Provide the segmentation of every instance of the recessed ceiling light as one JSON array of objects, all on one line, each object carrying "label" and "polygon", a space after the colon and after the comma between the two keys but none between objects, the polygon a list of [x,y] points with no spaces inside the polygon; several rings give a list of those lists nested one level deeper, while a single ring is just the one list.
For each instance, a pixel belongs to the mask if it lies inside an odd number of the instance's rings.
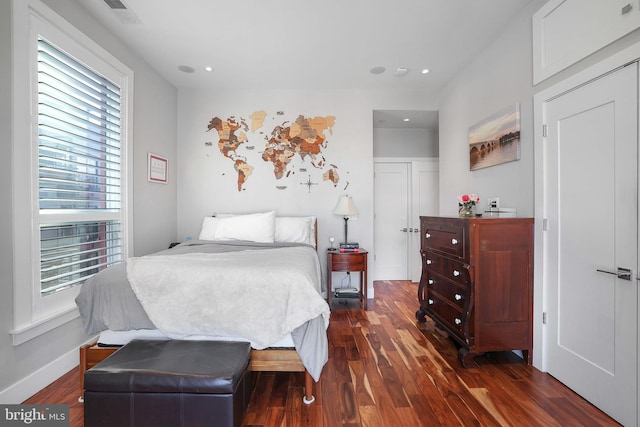
[{"label": "recessed ceiling light", "polygon": [[410,119],[408,118],[404,118],[403,121],[406,122],[410,122]]},{"label": "recessed ceiling light", "polygon": [[203,69],[208,72],[209,72],[213,71],[213,67],[209,66],[207,66]]},{"label": "recessed ceiling light", "polygon": [[397,67],[395,74],[397,77],[401,77],[407,75],[409,71],[409,69],[408,68],[400,67],[398,69]]},{"label": "recessed ceiling light", "polygon": [[425,68],[425,70],[424,68],[421,72],[421,74],[428,74],[430,70]]},{"label": "recessed ceiling light", "polygon": [[370,69],[370,73],[373,74],[381,74],[385,72],[386,71],[385,67],[379,66],[378,66]]},{"label": "recessed ceiling light", "polygon": [[192,67],[185,65],[182,65],[178,66],[178,69],[183,72],[188,73],[194,73],[195,71],[196,70]]}]

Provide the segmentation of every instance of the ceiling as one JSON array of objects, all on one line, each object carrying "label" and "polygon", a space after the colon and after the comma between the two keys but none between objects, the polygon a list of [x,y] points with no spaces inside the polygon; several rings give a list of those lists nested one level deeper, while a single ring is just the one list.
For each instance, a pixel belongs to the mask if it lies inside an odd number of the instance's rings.
[{"label": "ceiling", "polygon": [[[427,96],[435,96],[444,85],[494,40],[501,31],[531,0],[324,0],[312,2],[308,0],[184,0],[167,2],[154,0],[120,0],[127,9],[115,11],[105,4],[115,0],[72,0],[86,9],[135,52],[177,88],[214,89],[287,90],[313,89],[332,90],[402,90],[423,92]],[[386,71],[377,75],[370,72],[373,67],[384,67]],[[405,76],[396,76],[397,68],[408,68]],[[188,73],[178,70],[179,66],[191,67],[194,72]],[[212,72],[203,71],[206,66],[214,67]],[[425,67],[430,73],[420,74]]]},{"label": "ceiling", "polygon": [[438,111],[396,110],[373,110],[373,128],[390,128],[413,129],[421,129],[438,130]]}]

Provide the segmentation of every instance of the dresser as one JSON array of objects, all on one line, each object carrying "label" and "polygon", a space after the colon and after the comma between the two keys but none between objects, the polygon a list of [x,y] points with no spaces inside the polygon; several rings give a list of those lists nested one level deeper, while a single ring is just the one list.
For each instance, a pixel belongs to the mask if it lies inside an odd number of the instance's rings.
[{"label": "dresser", "polygon": [[420,217],[422,272],[418,290],[419,308],[415,315],[419,322],[425,322],[427,315],[459,345],[459,360],[464,367],[472,366],[475,355],[492,351],[521,350],[527,363],[531,364],[532,353],[533,273],[533,218],[466,218]]}]

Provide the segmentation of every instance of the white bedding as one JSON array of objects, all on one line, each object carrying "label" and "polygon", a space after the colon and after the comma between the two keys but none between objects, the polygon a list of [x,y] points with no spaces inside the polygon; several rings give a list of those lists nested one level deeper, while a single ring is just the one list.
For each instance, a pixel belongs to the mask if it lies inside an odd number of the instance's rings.
[{"label": "white bedding", "polygon": [[323,316],[326,330],[329,320],[329,308],[321,296],[320,267],[313,248],[306,246],[293,247],[229,252],[220,254],[198,253],[179,255],[157,255],[129,259],[127,263],[127,276],[132,289],[152,322],[161,332],[174,339],[187,339],[191,336],[217,337],[222,336],[243,337],[250,341],[253,348],[262,349],[283,338],[294,329],[319,316]]}]

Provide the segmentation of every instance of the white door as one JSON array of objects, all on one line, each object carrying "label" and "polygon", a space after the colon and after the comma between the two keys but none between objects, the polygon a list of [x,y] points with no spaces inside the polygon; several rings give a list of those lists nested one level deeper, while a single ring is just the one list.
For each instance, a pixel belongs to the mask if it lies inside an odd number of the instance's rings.
[{"label": "white door", "polygon": [[411,280],[418,283],[422,269],[419,252],[420,246],[419,219],[420,215],[438,215],[438,159],[431,160],[390,163],[376,163],[374,169],[375,173],[374,196],[374,250],[374,280]]},{"label": "white door", "polygon": [[375,163],[374,169],[374,280],[406,280],[408,276],[408,191],[408,163]]},{"label": "white door", "polygon": [[410,263],[411,280],[414,282],[419,282],[422,270],[422,263],[420,253],[420,223],[419,216],[434,216],[438,215],[438,210],[439,168],[439,164],[437,160],[432,161],[417,161],[411,163],[411,201],[412,199],[411,215],[409,223],[409,229],[413,232],[410,242]]},{"label": "white door", "polygon": [[[637,426],[637,390],[638,284],[636,280],[638,264],[638,171],[637,129],[638,119],[638,71],[635,63],[544,103],[543,114],[548,133],[543,146],[544,194],[544,216],[546,220],[544,268],[545,272],[547,321],[546,338],[548,372],[624,425]],[[630,269],[630,281],[623,277],[625,272],[622,268]]]}]

